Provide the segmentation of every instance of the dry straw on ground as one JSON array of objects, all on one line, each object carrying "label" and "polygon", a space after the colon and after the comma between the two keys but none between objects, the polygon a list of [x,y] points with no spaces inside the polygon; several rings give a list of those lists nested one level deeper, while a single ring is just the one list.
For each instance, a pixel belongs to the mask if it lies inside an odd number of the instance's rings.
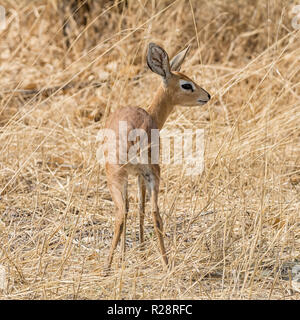
[{"label": "dry straw on ground", "polygon": [[[75,18],[69,15],[69,48],[62,31],[63,17],[62,9],[57,0],[17,1],[1,0],[0,4],[6,8],[6,29],[1,30],[0,73],[0,123],[1,139],[0,170],[1,188],[0,211],[0,263],[5,283],[0,286],[0,299],[112,299],[116,298],[139,299],[161,298],[176,299],[300,299],[300,294],[292,288],[291,270],[300,260],[299,192],[300,188],[300,133],[299,129],[300,103],[300,32],[292,27],[291,1],[264,0],[234,1],[209,0],[129,1],[89,1],[91,8],[86,25],[78,25]],[[135,180],[130,180],[130,207],[126,264],[120,265],[118,250],[110,274],[106,279],[101,275],[111,242],[114,220],[114,207],[107,188],[103,167],[96,162],[96,136],[106,115],[117,108],[128,105],[147,106],[159,84],[159,79],[146,68],[144,52],[149,41],[162,43],[171,56],[186,45],[191,43],[192,49],[183,70],[212,94],[212,102],[201,108],[178,108],[165,125],[169,128],[203,128],[205,132],[205,170],[201,176],[186,177],[181,166],[163,166],[159,201],[166,232],[166,243],[172,267],[168,272],[162,269],[151,217],[147,215],[145,227],[146,247],[144,251],[139,247],[136,187]]]}]

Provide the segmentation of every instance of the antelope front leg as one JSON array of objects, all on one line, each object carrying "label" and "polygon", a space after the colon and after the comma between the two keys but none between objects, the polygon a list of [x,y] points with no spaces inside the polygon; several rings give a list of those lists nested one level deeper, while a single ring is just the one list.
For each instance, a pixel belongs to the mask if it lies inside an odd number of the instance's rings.
[{"label": "antelope front leg", "polygon": [[160,215],[159,212],[157,201],[158,201],[158,188],[157,184],[156,184],[153,189],[151,195],[152,214],[154,223],[154,226],[158,239],[161,253],[163,262],[166,266],[168,265],[168,261],[164,244],[163,233],[163,223]]},{"label": "antelope front leg", "polygon": [[121,262],[124,263],[125,261],[126,242],[126,232],[127,216],[127,211],[124,216],[124,217],[123,221],[124,225],[122,232],[121,247]]},{"label": "antelope front leg", "polygon": [[140,176],[138,176],[138,191],[139,209],[139,214],[140,222],[139,227],[140,239],[140,243],[141,245],[144,241],[144,225],[145,207],[145,203],[146,187],[142,177]]},{"label": "antelope front leg", "polygon": [[123,230],[121,242],[121,260],[123,264],[125,260],[126,242],[126,235],[127,217],[129,209],[128,190],[128,182],[126,182],[124,186],[124,190],[123,194],[125,205],[125,212],[123,221],[124,225]]}]

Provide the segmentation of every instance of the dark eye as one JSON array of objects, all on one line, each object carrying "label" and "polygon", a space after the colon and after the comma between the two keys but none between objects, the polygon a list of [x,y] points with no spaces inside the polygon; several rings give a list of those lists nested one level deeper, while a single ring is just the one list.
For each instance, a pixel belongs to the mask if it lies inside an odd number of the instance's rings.
[{"label": "dark eye", "polygon": [[186,84],[182,84],[181,87],[186,90],[191,90],[193,93],[194,89],[193,91],[193,86],[189,83],[184,83]]}]

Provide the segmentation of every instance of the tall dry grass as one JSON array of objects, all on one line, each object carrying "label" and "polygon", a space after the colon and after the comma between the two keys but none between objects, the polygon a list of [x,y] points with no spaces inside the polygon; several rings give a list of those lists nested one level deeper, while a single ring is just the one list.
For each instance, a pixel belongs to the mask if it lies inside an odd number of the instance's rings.
[{"label": "tall dry grass", "polygon": [[[63,16],[58,1],[1,0],[0,4],[7,9],[7,28],[0,33],[0,123],[1,141],[0,170],[1,188],[0,211],[0,264],[6,273],[6,283],[0,290],[0,299],[152,299],[299,299],[299,294],[292,285],[291,268],[300,261],[300,230],[299,207],[300,175],[300,132],[299,128],[300,104],[300,33],[291,27],[293,2],[266,0],[233,1],[209,0],[128,1],[120,10],[117,1],[91,1],[93,6],[86,26],[80,25],[69,14],[70,44],[68,48],[62,33]],[[159,201],[166,234],[165,240],[172,267],[168,272],[162,269],[151,217],[146,215],[146,250],[139,249],[136,187],[135,180],[130,180],[130,206],[126,263],[120,266],[118,250],[110,274],[106,279],[101,275],[111,242],[114,220],[114,207],[107,188],[103,167],[96,161],[97,133],[109,112],[126,105],[148,106],[160,81],[145,65],[145,51],[149,41],[162,43],[171,56],[186,45],[191,44],[192,48],[183,70],[212,94],[212,101],[203,108],[178,108],[166,123],[166,128],[203,128],[205,132],[205,168],[201,176],[185,176],[182,166],[163,166]]]}]

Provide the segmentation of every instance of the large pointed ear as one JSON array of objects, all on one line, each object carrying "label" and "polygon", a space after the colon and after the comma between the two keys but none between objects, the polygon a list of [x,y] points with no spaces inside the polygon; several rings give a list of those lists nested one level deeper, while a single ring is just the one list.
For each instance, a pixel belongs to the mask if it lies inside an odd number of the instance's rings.
[{"label": "large pointed ear", "polygon": [[149,43],[147,55],[147,63],[149,68],[154,72],[158,74],[164,78],[164,80],[165,80],[171,77],[171,75],[169,61],[168,55],[164,49],[157,45],[153,43]]},{"label": "large pointed ear", "polygon": [[172,71],[180,71],[181,66],[190,48],[190,44],[189,46],[180,52],[175,56],[172,59],[170,63],[170,67]]}]

